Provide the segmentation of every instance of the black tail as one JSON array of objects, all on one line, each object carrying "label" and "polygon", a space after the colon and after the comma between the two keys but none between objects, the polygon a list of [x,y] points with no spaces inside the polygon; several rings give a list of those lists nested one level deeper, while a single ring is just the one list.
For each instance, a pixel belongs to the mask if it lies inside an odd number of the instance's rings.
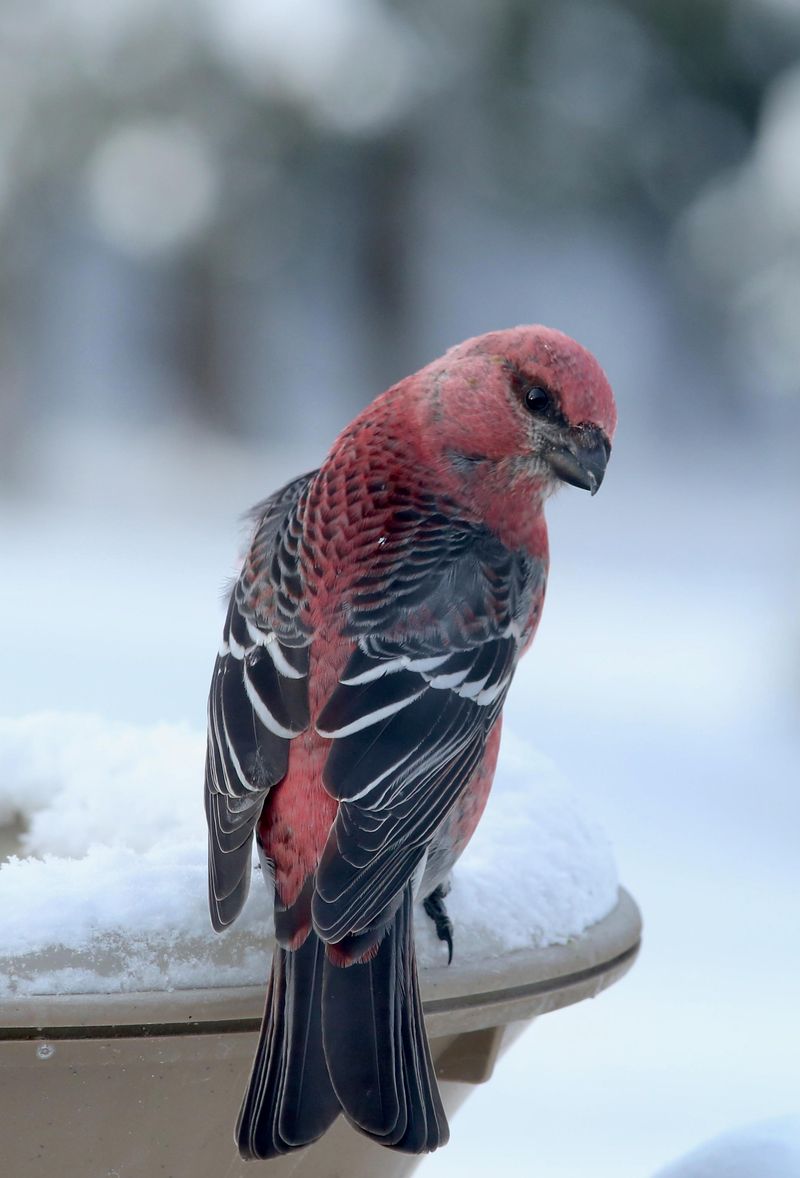
[{"label": "black tail", "polygon": [[428,1152],[447,1142],[449,1131],[434,1073],[423,1020],[413,938],[412,897],[410,887],[371,961],[340,967],[325,959],[323,944],[313,932],[298,951],[276,948],[265,1013],[250,1082],[236,1127],[236,1139],[241,1155],[250,1158],[270,1158],[311,1142],[323,1134],[340,1112],[359,1130],[380,1144],[411,1153]]},{"label": "black tail", "polygon": [[245,1158],[273,1158],[316,1140],[329,1128],[341,1110],[339,1102],[332,1089],[323,1052],[321,1017],[324,945],[312,932],[299,950],[289,951],[276,945],[267,994],[265,1011],[251,1075],[235,1130],[235,1138],[241,1155]]},{"label": "black tail", "polygon": [[428,1152],[447,1142],[449,1131],[435,1077],[423,1020],[413,937],[412,893],[409,886],[373,960],[341,969],[326,959],[323,974],[323,1037],[330,1078],[345,1115],[355,1127],[379,1143],[412,1153]]}]

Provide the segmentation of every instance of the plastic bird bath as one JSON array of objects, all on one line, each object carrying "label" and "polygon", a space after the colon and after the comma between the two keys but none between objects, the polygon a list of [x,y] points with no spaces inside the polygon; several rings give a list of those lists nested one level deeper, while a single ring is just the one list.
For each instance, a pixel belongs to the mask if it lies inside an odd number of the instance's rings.
[{"label": "plastic bird bath", "polygon": [[[384,1150],[356,1134],[341,1117],[320,1142],[271,1163],[244,1163],[237,1156],[231,1133],[252,1059],[264,996],[263,986],[123,993],[0,998],[0,1070],[3,1114],[0,1130],[2,1172],[14,1178],[215,1178],[250,1178],[261,1172],[277,1178],[330,1178],[346,1172],[350,1178],[387,1178],[411,1172],[421,1159]],[[535,1017],[594,996],[621,978],[633,964],[639,947],[641,924],[637,906],[622,890],[611,914],[563,946],[508,953],[482,963],[423,968],[421,978],[425,1015],[445,1107],[451,1116],[476,1085],[489,1080],[497,1056]],[[12,832],[0,833],[0,853],[12,850]],[[42,957],[43,973],[64,963]],[[0,973],[7,966],[0,946]]]}]

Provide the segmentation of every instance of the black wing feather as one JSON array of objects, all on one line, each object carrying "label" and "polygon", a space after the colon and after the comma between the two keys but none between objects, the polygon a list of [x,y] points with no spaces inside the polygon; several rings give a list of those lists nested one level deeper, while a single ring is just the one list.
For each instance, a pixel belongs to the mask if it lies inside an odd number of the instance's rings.
[{"label": "black wing feather", "polygon": [[[416,564],[398,546],[382,579],[374,570],[361,580],[362,590],[353,597],[348,631],[358,636],[358,645],[317,722],[318,731],[333,740],[324,771],[325,786],[341,805],[318,870],[313,906],[314,926],[327,942],[362,945],[370,929],[376,938],[398,910],[405,886],[423,861],[429,844],[483,757],[486,740],[501,710],[535,602],[544,589],[545,568],[524,553],[511,553],[484,527],[454,522],[436,513],[420,522],[425,560]],[[408,537],[408,552],[417,552],[413,535]]]},{"label": "black wing feather", "polygon": [[308,638],[299,623],[297,537],[304,494],[312,474],[295,480],[258,507],[255,532],[244,569],[231,594],[221,649],[214,668],[208,707],[208,742],[205,779],[205,804],[209,834],[209,900],[212,923],[218,930],[235,920],[247,897],[251,875],[253,832],[269,789],[282,779],[287,769],[289,740],[308,726]]}]

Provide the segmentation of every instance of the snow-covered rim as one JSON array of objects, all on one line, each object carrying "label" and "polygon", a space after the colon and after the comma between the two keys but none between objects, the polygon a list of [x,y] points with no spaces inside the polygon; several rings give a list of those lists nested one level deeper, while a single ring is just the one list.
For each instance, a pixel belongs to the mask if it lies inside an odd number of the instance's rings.
[{"label": "snow-covered rim", "polygon": [[[610,914],[566,945],[511,952],[500,958],[489,959],[484,969],[473,963],[421,969],[423,1001],[429,1031],[434,1035],[504,1024],[572,1004],[601,991],[622,976],[634,962],[640,944],[641,918],[634,900],[621,888],[618,903]],[[254,1031],[260,1020],[265,993],[261,986],[249,986],[150,992],[54,996],[31,995],[0,1000],[0,1040],[131,1037]]]}]

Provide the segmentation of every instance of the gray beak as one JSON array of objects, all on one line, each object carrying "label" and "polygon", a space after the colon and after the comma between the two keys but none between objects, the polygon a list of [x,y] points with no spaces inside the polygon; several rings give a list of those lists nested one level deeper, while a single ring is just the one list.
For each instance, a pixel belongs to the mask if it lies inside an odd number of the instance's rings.
[{"label": "gray beak", "polygon": [[602,430],[595,426],[584,426],[573,430],[568,442],[564,445],[553,449],[545,456],[554,473],[562,480],[581,489],[589,490],[593,496],[602,483],[611,449],[610,444]]}]

